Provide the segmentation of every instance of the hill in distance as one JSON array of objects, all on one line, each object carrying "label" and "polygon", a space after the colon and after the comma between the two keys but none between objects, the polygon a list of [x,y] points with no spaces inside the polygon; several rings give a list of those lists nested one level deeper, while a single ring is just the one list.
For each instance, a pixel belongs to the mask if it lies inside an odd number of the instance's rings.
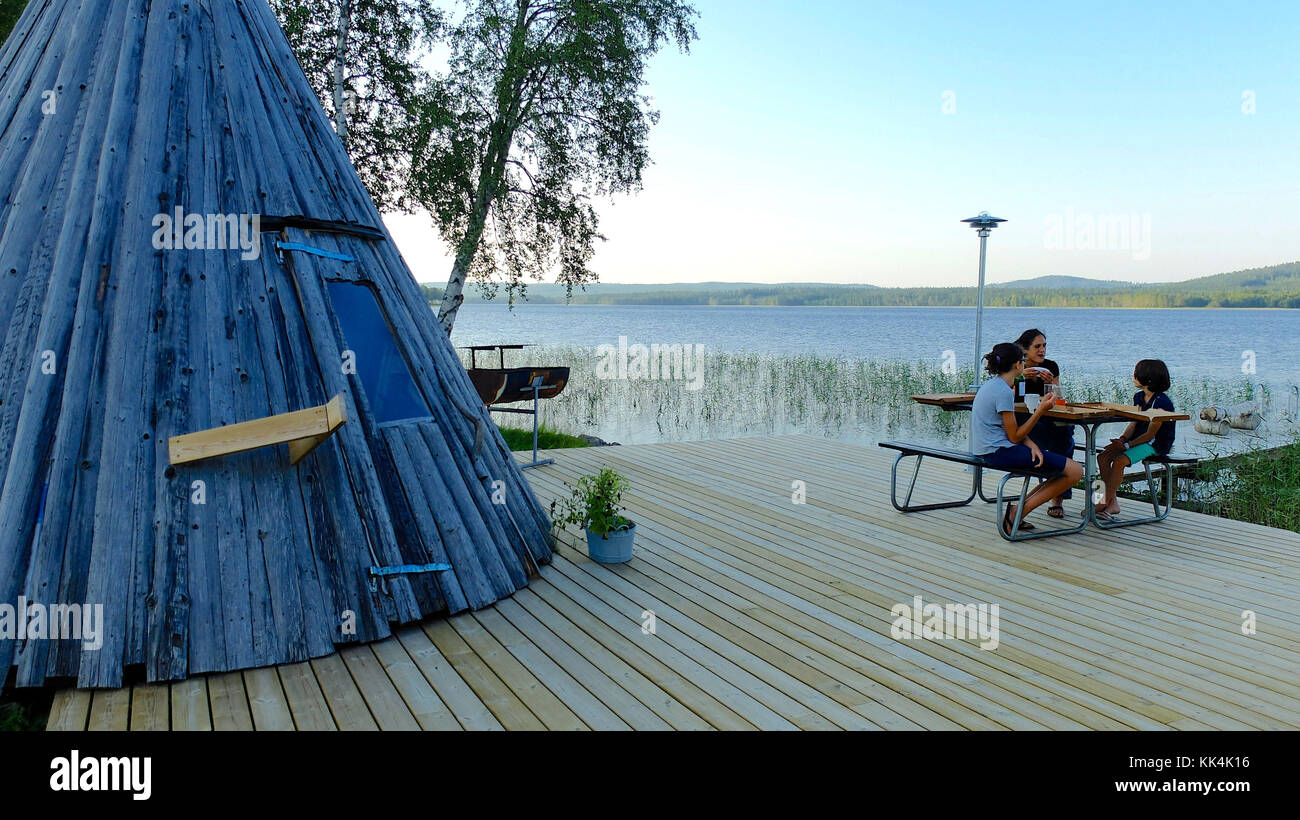
[{"label": "hill in distance", "polygon": [[[1163,308],[1188,307],[1300,308],[1300,261],[1200,277],[1173,283],[1140,284],[1071,276],[1050,275],[986,286],[984,302],[989,307],[1052,307]],[[570,305],[750,305],[773,306],[974,306],[976,299],[976,287],[880,287],[868,284],[776,283],[715,282],[650,284],[599,283],[574,291]],[[527,302],[541,304],[565,304],[564,287],[548,283],[532,283],[527,288]],[[484,302],[477,287],[466,288],[466,302]],[[441,288],[425,285],[431,302],[441,295]]]},{"label": "hill in distance", "polygon": [[1033,289],[1046,288],[1097,289],[1136,288],[1145,286],[1139,283],[1114,280],[1101,280],[1084,277],[1060,275],[1046,275],[1037,277],[1002,283],[988,283],[985,287]]}]

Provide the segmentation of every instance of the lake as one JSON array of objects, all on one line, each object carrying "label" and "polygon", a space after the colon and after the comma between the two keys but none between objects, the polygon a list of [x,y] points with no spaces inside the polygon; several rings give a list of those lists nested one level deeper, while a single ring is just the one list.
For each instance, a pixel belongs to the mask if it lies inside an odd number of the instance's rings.
[{"label": "lake", "polygon": [[[861,442],[874,442],[882,434],[911,429],[923,438],[951,443],[963,438],[965,425],[929,419],[938,411],[894,408],[911,392],[961,387],[951,365],[968,371],[973,358],[975,311],[971,308],[518,305],[512,310],[502,303],[467,303],[462,307],[451,339],[455,345],[509,343],[539,345],[537,349],[507,355],[507,365],[534,363],[564,364],[576,368],[565,393],[548,403],[546,422],[567,432],[588,432],[623,443],[810,431]],[[990,308],[984,311],[982,352],[1035,326],[1048,336],[1048,356],[1059,363],[1070,400],[1131,398],[1131,366],[1141,358],[1163,358],[1175,382],[1170,397],[1194,415],[1201,405],[1232,403],[1250,397],[1257,382],[1259,396],[1268,396],[1265,427],[1253,434],[1238,430],[1226,438],[1197,436],[1189,423],[1180,424],[1179,437],[1193,449],[1232,449],[1287,437],[1295,430],[1293,386],[1300,385],[1300,311],[1227,309],[1138,310],[1132,309]],[[643,382],[601,379],[595,367],[597,345],[618,345],[622,336],[628,345],[702,345],[710,374],[704,390],[692,390],[683,382]],[[521,425],[524,417],[501,421]]]}]

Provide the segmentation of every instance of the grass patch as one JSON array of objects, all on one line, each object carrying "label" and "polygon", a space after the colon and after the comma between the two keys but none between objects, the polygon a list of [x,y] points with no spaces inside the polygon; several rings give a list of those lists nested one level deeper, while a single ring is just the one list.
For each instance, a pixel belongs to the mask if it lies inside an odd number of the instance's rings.
[{"label": "grass patch", "polygon": [[16,693],[9,693],[0,699],[0,732],[44,731],[47,722],[53,694],[43,690],[36,690],[34,694]]},{"label": "grass patch", "polygon": [[[538,449],[562,449],[590,446],[587,442],[580,438],[554,430],[544,424],[539,426],[538,435]],[[508,427],[498,427],[508,447],[513,451],[531,450],[533,443],[531,429],[523,429]]]},{"label": "grass patch", "polygon": [[1176,505],[1187,509],[1236,520],[1300,532],[1300,434],[1293,441],[1279,448],[1251,450],[1237,454],[1216,465],[1203,464],[1196,475],[1197,498]]}]

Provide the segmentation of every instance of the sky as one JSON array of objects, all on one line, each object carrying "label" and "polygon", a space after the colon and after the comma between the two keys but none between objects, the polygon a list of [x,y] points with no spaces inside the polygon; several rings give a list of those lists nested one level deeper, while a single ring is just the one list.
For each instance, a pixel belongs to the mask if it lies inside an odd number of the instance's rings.
[{"label": "sky", "polygon": [[[1300,2],[994,3],[898,2],[695,0],[699,38],[686,56],[670,47],[651,58],[646,81],[661,119],[649,136],[651,158],[642,192],[597,202],[604,241],[590,264],[604,282],[825,282],[895,286],[969,285],[977,274],[978,238],[960,220],[984,211],[1008,220],[988,239],[988,280],[993,283],[1049,274],[1158,283],[1300,259]],[[443,284],[452,262],[426,214],[384,216],[418,281]]]}]

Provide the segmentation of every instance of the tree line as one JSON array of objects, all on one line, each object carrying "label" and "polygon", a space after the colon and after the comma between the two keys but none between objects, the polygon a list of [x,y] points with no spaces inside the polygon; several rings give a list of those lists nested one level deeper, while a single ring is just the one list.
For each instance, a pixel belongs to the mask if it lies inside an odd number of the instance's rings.
[{"label": "tree line", "polygon": [[[730,291],[691,291],[657,292],[653,290],[607,294],[574,293],[572,298],[529,294],[526,301],[536,304],[623,305],[683,305],[963,307],[976,305],[976,289],[972,287],[922,288],[814,287],[783,286],[771,288],[747,288]],[[991,287],[985,290],[984,304],[989,307],[1186,308],[1300,308],[1300,290],[1289,292],[1252,291],[1246,289],[1182,292],[1154,287],[1123,290],[1067,289],[1010,289]],[[425,286],[427,293],[442,294],[438,289]]]}]

